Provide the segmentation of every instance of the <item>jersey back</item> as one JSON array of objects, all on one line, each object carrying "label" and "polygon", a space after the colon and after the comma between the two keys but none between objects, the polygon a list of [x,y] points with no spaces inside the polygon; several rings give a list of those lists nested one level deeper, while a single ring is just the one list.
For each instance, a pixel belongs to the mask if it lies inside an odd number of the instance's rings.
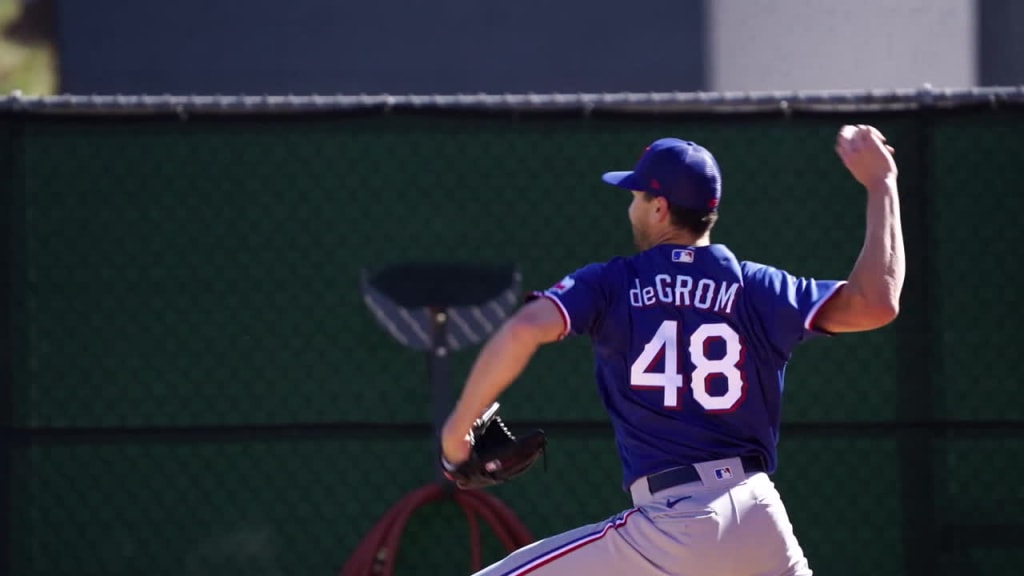
[{"label": "jersey back", "polygon": [[589,336],[593,347],[595,379],[602,402],[610,416],[622,464],[624,490],[637,478],[679,465],[738,456],[761,455],[770,473],[775,469],[785,367],[795,345],[820,332],[813,329],[813,315],[842,282],[799,278],[777,268],[749,262],[740,262],[724,244],[699,247],[660,245],[627,258],[617,258],[578,269],[547,290],[536,294],[555,301],[565,318],[566,333]]}]

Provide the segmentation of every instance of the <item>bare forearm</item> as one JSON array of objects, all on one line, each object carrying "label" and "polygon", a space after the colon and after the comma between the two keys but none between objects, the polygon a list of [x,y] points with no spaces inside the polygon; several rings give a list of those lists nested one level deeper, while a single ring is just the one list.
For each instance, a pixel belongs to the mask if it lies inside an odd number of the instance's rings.
[{"label": "bare forearm", "polygon": [[532,332],[514,323],[508,323],[501,328],[485,345],[476,359],[457,404],[445,426],[446,431],[457,431],[464,433],[470,429],[473,422],[523,371],[541,343]]},{"label": "bare forearm", "polygon": [[896,179],[892,177],[872,186],[868,191],[865,240],[859,257],[849,276],[847,289],[856,294],[871,308],[896,313],[905,277],[905,256]]}]

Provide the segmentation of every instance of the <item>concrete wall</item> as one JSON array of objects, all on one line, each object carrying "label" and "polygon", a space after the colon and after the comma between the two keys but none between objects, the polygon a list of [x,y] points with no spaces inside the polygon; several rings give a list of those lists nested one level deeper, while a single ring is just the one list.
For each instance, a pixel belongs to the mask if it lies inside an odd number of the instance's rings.
[{"label": "concrete wall", "polygon": [[976,13],[974,0],[859,0],[855,2],[841,2],[833,0],[715,0],[709,3],[709,90],[889,89],[917,87],[926,82],[938,87],[968,87],[976,84]]}]

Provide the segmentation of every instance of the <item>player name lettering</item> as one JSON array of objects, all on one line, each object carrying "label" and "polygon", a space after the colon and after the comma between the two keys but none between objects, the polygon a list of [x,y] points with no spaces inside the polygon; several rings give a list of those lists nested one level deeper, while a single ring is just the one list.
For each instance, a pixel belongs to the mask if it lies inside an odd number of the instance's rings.
[{"label": "player name lettering", "polygon": [[639,279],[634,281],[634,287],[629,292],[630,303],[634,307],[647,307],[662,303],[680,307],[692,307],[698,309],[730,314],[739,288],[739,283],[723,281],[717,283],[713,280],[705,278],[695,281],[692,277],[680,274],[676,275],[660,274],[655,276],[651,285],[642,286]]}]

